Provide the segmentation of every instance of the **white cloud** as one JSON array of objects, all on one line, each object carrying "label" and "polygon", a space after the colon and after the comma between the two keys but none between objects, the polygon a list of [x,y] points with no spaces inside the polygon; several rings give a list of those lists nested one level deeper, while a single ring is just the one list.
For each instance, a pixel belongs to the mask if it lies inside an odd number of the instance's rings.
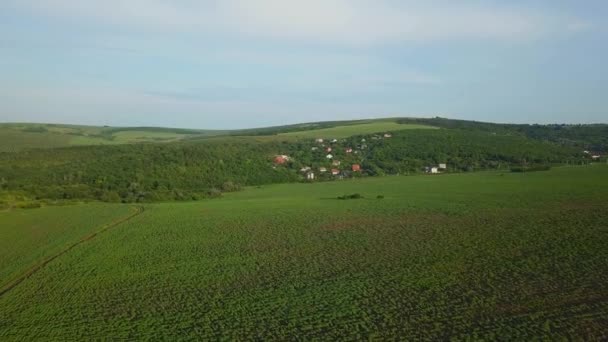
[{"label": "white cloud", "polygon": [[174,31],[213,35],[235,35],[256,38],[263,38],[320,43],[333,43],[362,45],[416,41],[467,39],[534,39],[547,34],[584,29],[589,24],[563,14],[537,11],[513,6],[482,5],[478,2],[431,1],[426,2],[378,0],[220,0],[216,1],[120,0],[7,0],[13,5],[48,15],[67,17],[76,20],[95,20],[105,23],[161,32]]}]

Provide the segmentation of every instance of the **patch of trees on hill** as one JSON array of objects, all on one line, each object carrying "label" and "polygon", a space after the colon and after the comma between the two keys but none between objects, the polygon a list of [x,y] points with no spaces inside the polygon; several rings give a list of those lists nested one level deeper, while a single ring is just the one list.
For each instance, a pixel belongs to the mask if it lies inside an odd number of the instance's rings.
[{"label": "patch of trees on hill", "polygon": [[[211,141],[76,147],[42,150],[33,150],[16,153],[0,153],[0,200],[6,205],[16,199],[57,201],[70,200],[97,200],[111,202],[143,202],[196,199],[221,196],[222,192],[237,191],[241,186],[301,181],[303,176],[298,172],[302,166],[317,167],[327,162],[323,149],[313,149],[315,141],[257,141],[253,139],[225,138]],[[364,175],[402,174],[420,172],[424,166],[447,162],[450,172],[505,168],[515,165],[566,163],[580,163],[585,161],[579,150],[549,142],[543,142],[517,135],[491,133],[481,130],[442,129],[438,130],[411,130],[395,132],[391,139],[374,139],[370,136],[359,136],[341,140],[334,154],[346,164],[360,163]],[[274,167],[271,159],[278,154],[290,155],[294,160],[287,165]],[[344,147],[362,146],[361,139],[366,139],[366,148],[355,154],[344,154]]]}]

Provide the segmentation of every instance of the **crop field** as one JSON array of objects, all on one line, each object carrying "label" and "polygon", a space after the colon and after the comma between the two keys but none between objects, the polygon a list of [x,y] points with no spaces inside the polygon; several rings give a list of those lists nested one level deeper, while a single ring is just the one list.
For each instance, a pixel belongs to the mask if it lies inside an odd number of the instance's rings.
[{"label": "crop field", "polygon": [[10,282],[38,263],[60,252],[71,244],[92,233],[105,224],[129,213],[129,207],[94,204],[96,205],[76,205],[60,207],[47,207],[35,210],[20,210],[0,212],[0,290]]},{"label": "crop field", "polygon": [[[0,297],[0,340],[177,339],[345,339],[393,339],[414,340],[479,339],[529,340],[541,339],[608,340],[608,166],[598,166],[564,167],[542,172],[520,173],[488,172],[426,176],[368,178],[327,183],[273,185],[249,188],[211,201],[146,204],[145,211],[61,255]],[[21,262],[0,262],[0,275],[13,274],[40,258],[37,246],[56,243],[52,238],[17,245],[23,234],[43,224],[65,241],[78,238],[133,211],[130,205],[86,205],[0,212],[3,251],[9,245]],[[81,221],[68,220],[72,215]]]},{"label": "crop field", "polygon": [[279,134],[279,136],[286,137],[309,138],[344,138],[356,135],[362,135],[376,133],[392,132],[401,130],[416,129],[438,129],[437,127],[415,124],[399,124],[395,122],[387,121],[378,121],[376,122],[361,124],[348,125],[319,129],[294,132],[284,133]]}]

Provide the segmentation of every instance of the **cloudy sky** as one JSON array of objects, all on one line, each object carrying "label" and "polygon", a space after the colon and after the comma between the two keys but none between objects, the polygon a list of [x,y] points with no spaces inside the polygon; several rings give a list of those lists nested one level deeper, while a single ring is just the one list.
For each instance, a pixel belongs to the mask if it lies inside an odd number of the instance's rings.
[{"label": "cloudy sky", "polygon": [[604,0],[463,0],[459,1],[357,0],[1,0],[0,5],[0,122],[46,122],[125,126],[137,125],[206,128],[238,128],[312,121],[395,116],[439,116],[499,122],[608,122],[608,25],[608,3]]}]

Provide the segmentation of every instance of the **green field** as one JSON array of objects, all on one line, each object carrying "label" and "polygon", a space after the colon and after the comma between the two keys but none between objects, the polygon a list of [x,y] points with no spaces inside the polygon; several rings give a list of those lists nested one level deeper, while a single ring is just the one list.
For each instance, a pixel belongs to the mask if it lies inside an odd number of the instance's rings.
[{"label": "green field", "polygon": [[[385,177],[327,183],[271,185],[251,188],[219,199],[185,203],[162,203],[146,205],[143,213],[65,252],[0,297],[0,340],[181,339],[307,339],[376,339],[435,340],[456,339],[517,340],[550,339],[600,340],[608,338],[608,248],[608,166],[559,167],[547,172],[521,173],[486,172],[432,176]],[[1,212],[2,234],[0,246],[19,262],[1,262],[0,275],[18,274],[45,256],[38,253],[41,244],[65,245],[130,212],[129,205],[84,205]],[[45,240],[19,242],[35,227],[49,227]],[[337,196],[361,193],[362,199],[338,200]]]},{"label": "green field", "polygon": [[0,152],[18,152],[24,150],[40,148],[51,148],[75,146],[104,145],[162,142],[172,142],[184,139],[205,137],[225,134],[224,131],[178,129],[166,128],[144,127],[123,128],[48,124],[16,124],[0,124]]},{"label": "green field", "polygon": [[344,138],[356,135],[363,135],[367,134],[391,132],[402,130],[415,129],[437,129],[437,127],[415,124],[401,124],[391,121],[377,121],[369,123],[346,125],[320,129],[283,133],[278,134],[279,136],[286,137],[309,138]]}]

